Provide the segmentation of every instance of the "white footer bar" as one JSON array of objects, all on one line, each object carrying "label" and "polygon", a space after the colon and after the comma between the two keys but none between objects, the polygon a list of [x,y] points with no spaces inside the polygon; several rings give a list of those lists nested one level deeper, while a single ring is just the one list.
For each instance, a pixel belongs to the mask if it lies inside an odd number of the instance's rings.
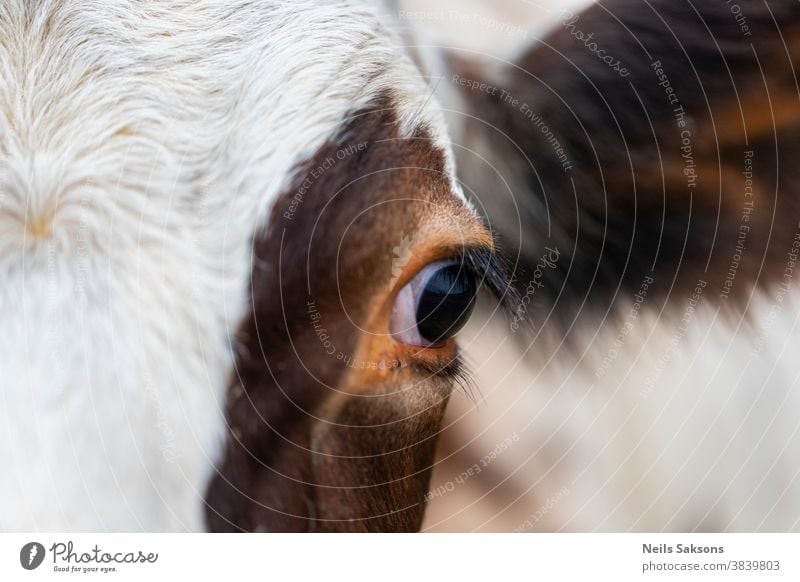
[{"label": "white footer bar", "polygon": [[185,580],[190,576],[228,581],[257,580],[396,581],[432,580],[436,577],[456,581],[559,580],[594,580],[777,581],[800,580],[800,534],[421,534],[417,535],[275,534],[0,534],[0,580]]}]

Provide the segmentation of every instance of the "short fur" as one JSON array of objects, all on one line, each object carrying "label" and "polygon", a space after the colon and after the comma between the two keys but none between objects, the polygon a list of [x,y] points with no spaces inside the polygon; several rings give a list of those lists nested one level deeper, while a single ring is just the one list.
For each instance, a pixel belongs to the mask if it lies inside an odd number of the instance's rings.
[{"label": "short fur", "polygon": [[253,243],[277,199],[293,183],[298,166],[335,135],[347,115],[387,89],[392,91],[402,132],[424,125],[440,150],[452,197],[458,198],[443,124],[429,106],[430,95],[409,61],[396,49],[371,8],[360,2],[275,1],[259,2],[0,0],[0,318],[0,375],[3,379],[0,419],[3,429],[0,530],[204,530],[206,486],[221,455],[225,434],[225,392],[233,373],[236,333],[248,312]]}]

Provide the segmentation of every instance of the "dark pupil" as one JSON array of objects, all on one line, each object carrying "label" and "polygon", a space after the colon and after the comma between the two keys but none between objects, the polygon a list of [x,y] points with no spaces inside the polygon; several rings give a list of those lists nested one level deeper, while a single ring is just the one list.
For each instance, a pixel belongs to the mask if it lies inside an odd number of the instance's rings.
[{"label": "dark pupil", "polygon": [[417,328],[421,336],[426,340],[433,343],[445,340],[453,336],[462,328],[469,318],[474,306],[476,291],[474,277],[461,265],[444,266],[430,277],[420,297],[416,312]]}]

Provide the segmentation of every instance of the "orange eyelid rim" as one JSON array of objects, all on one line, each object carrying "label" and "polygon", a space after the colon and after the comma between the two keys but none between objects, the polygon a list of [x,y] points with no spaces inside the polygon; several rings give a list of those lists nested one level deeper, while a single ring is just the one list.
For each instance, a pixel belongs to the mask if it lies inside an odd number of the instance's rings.
[{"label": "orange eyelid rim", "polygon": [[404,267],[402,275],[394,283],[376,302],[376,307],[362,335],[355,357],[357,362],[365,364],[349,375],[343,389],[355,394],[369,392],[377,385],[404,376],[410,380],[416,377],[417,371],[410,366],[421,364],[430,369],[442,369],[454,360],[458,353],[456,340],[452,337],[439,345],[427,347],[404,344],[393,338],[389,331],[389,323],[397,294],[423,267],[432,262],[460,257],[466,248],[483,247],[493,250],[492,238],[482,227],[480,233],[486,235],[465,240],[461,238],[450,240],[438,239],[438,244],[427,243],[423,248],[412,248],[412,257]]},{"label": "orange eyelid rim", "polygon": [[391,290],[391,299],[427,265],[437,261],[460,258],[463,254],[465,249],[470,248],[483,247],[494,252],[494,242],[490,233],[481,225],[476,225],[462,234],[470,236],[439,236],[412,249],[411,256],[402,269],[402,273],[395,282]]},{"label": "orange eyelid rim", "polygon": [[[454,359],[457,353],[456,340],[452,338],[434,346],[424,347],[404,344],[394,339],[389,332],[389,324],[397,294],[406,285],[427,265],[436,261],[460,258],[466,248],[483,246],[493,251],[493,242],[490,234],[481,225],[470,238],[460,237],[440,237],[413,248],[410,260],[403,267],[403,271],[391,288],[381,299],[368,327],[370,333],[365,333],[359,352],[359,358],[369,362],[382,362],[386,364],[383,369],[369,371],[371,375],[384,376],[397,372],[397,367],[406,367],[410,363],[421,363],[435,367],[444,367]],[[393,363],[399,363],[399,366],[392,366]]]}]

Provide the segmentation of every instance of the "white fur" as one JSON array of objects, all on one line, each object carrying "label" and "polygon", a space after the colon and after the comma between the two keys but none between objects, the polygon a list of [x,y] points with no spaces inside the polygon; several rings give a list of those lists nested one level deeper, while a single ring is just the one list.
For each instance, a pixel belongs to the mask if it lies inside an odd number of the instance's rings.
[{"label": "white fur", "polygon": [[434,500],[428,528],[542,531],[656,531],[665,530],[800,531],[800,375],[798,371],[800,295],[776,291],[754,295],[747,320],[724,312],[703,299],[693,312],[689,297],[676,297],[675,307],[661,314],[647,300],[621,344],[616,343],[634,299],[620,301],[620,311],[604,319],[586,312],[578,316],[576,345],[551,344],[542,337],[531,343],[525,355],[514,346],[507,324],[500,319],[474,320],[463,341],[477,368],[482,397],[475,406],[464,398],[451,400],[449,423],[456,423],[469,452],[459,458],[464,466],[439,475],[439,482],[449,480],[514,433],[520,439],[497,458],[492,468],[518,495],[500,498],[496,491],[483,498],[473,484]]},{"label": "white fur", "polygon": [[0,291],[0,434],[4,443],[0,450],[0,530],[202,530],[205,488],[220,452],[224,431],[223,393],[232,374],[232,337],[247,309],[251,240],[280,193],[289,186],[295,166],[333,136],[347,112],[365,104],[382,88],[395,90],[406,125],[424,121],[444,146],[446,133],[414,68],[398,51],[372,11],[354,0],[327,2],[289,0],[251,3],[242,1],[0,0]]}]

